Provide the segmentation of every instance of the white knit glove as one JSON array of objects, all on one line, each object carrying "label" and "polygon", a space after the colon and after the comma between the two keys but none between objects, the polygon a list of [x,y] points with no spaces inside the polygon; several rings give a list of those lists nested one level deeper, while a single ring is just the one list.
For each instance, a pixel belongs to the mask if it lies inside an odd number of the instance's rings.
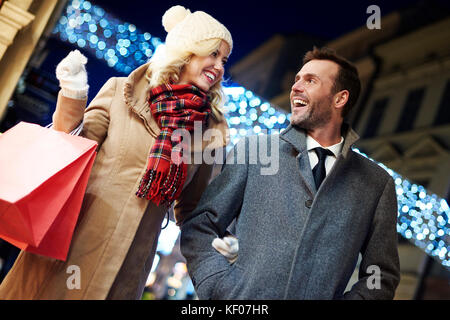
[{"label": "white knit glove", "polygon": [[86,99],[89,87],[87,83],[87,75],[85,65],[87,62],[87,58],[78,50],[74,50],[69,53],[57,66],[56,71],[56,76],[59,81],[60,86],[62,95],[69,98],[80,100]]},{"label": "white knit glove", "polygon": [[222,238],[216,238],[212,241],[212,245],[216,251],[217,250],[220,253],[227,258],[227,259],[231,264],[235,262],[238,256],[239,245],[238,244],[238,239],[234,236],[230,234]]}]

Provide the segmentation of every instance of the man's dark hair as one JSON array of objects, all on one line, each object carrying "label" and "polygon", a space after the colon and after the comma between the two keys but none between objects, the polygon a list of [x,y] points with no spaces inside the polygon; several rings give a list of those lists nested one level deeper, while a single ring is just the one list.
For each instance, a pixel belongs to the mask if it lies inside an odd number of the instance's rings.
[{"label": "man's dark hair", "polygon": [[361,88],[361,84],[356,67],[353,64],[343,57],[339,55],[332,49],[324,47],[321,48],[313,47],[313,50],[307,51],[303,59],[303,65],[312,60],[329,60],[338,64],[339,70],[334,82],[333,91],[334,94],[342,90],[349,90],[349,97],[347,102],[342,111],[342,117],[346,117],[356,103],[360,93]]}]

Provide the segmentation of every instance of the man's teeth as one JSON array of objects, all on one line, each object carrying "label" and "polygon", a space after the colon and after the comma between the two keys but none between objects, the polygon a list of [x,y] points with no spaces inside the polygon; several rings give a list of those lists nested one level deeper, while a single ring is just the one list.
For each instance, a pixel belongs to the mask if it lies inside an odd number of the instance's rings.
[{"label": "man's teeth", "polygon": [[307,101],[300,99],[294,99],[293,103],[294,101],[294,105],[295,104],[307,105]]}]

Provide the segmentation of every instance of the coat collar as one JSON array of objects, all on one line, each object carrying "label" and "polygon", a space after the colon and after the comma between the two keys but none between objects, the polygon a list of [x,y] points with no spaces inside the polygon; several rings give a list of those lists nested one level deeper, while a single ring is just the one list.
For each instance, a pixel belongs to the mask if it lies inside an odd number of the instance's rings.
[{"label": "coat collar", "polygon": [[[289,143],[300,153],[307,150],[306,143],[306,136],[307,138],[306,130],[290,124],[280,135],[281,138]],[[342,154],[344,158],[346,158],[351,147],[359,138],[359,136],[347,123],[343,123],[341,133],[344,138],[344,144],[342,150]]]},{"label": "coat collar", "polygon": [[126,79],[123,90],[124,95],[124,99],[127,106],[135,112],[140,113],[148,107],[148,100],[149,90],[148,81],[145,75],[150,63],[146,63],[135,69]]}]

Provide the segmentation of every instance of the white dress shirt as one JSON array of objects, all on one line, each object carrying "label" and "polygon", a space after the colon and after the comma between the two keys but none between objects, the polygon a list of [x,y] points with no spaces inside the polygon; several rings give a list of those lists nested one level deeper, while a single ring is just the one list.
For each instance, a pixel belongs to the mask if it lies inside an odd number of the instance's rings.
[{"label": "white dress shirt", "polygon": [[340,142],[334,145],[328,147],[324,147],[320,145],[317,141],[312,138],[311,136],[307,135],[306,143],[310,164],[312,169],[317,165],[318,161],[318,157],[314,149],[314,148],[319,147],[327,149],[333,153],[334,156],[328,155],[325,160],[325,164],[326,176],[330,172],[336,160],[342,149],[344,139],[342,136]]}]

